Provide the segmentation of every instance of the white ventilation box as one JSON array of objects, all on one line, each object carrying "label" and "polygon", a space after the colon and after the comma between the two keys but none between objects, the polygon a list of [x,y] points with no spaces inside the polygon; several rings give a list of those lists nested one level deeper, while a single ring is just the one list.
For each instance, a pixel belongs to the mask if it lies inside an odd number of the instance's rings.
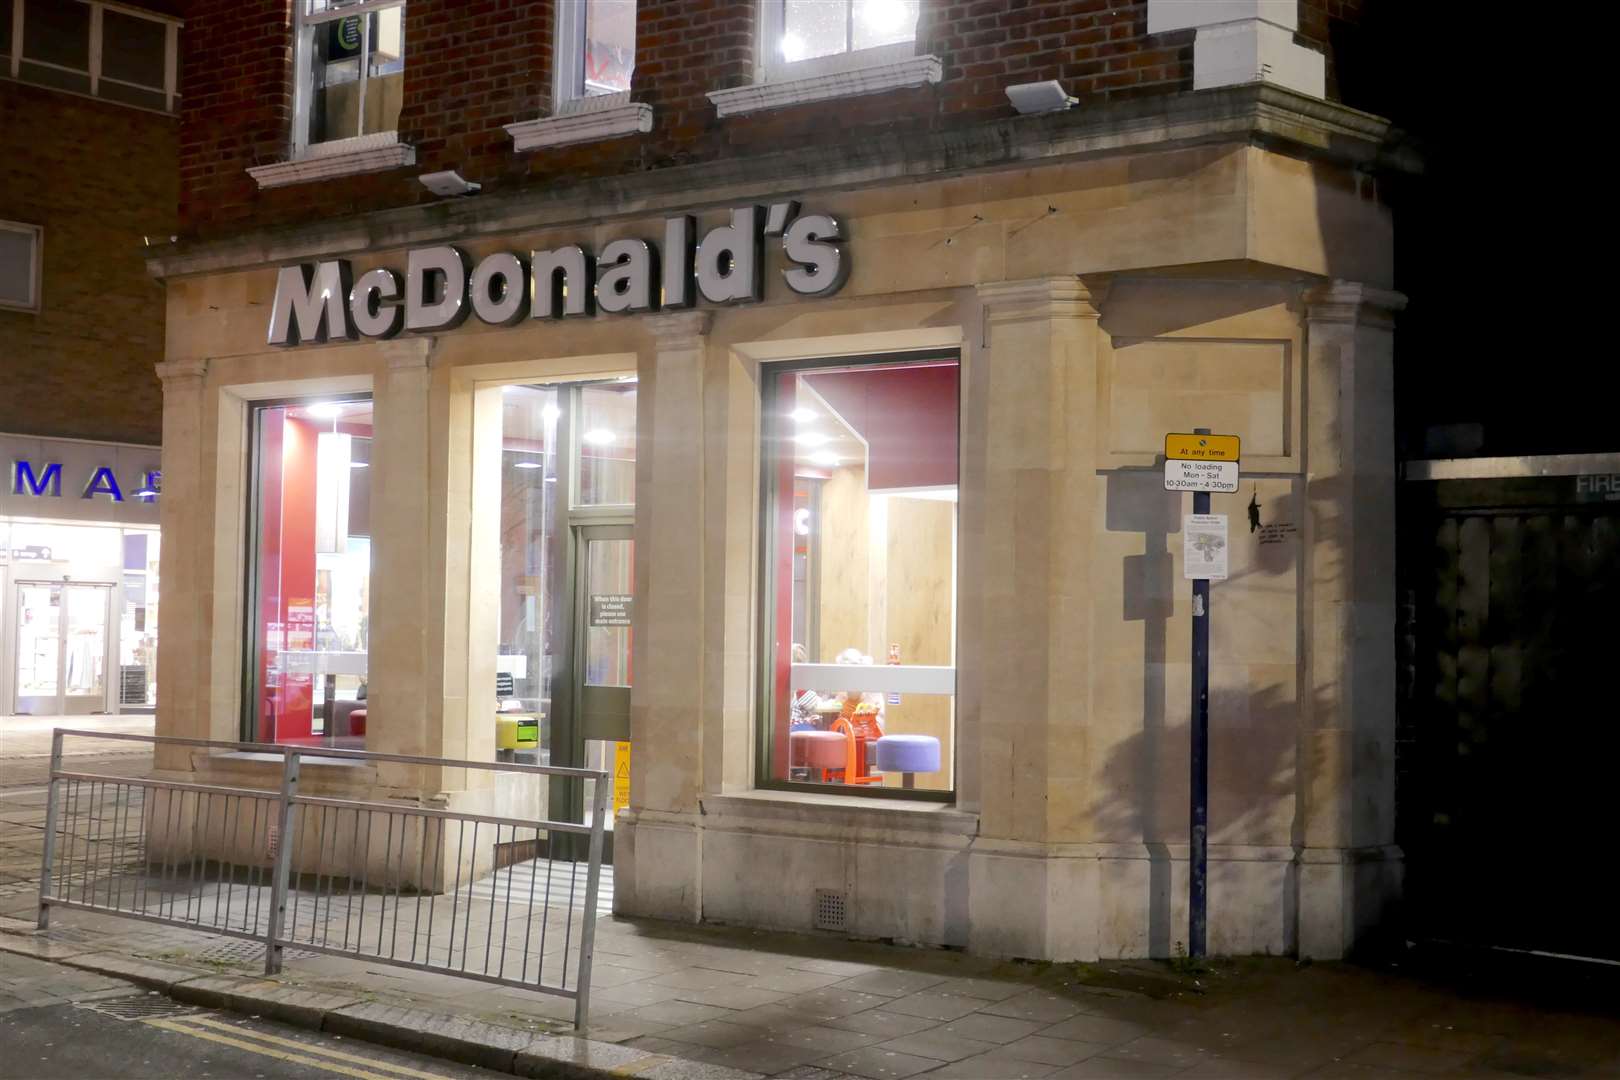
[{"label": "white ventilation box", "polygon": [[1251,21],[1198,29],[1194,44],[1194,90],[1261,81],[1319,98],[1325,96],[1325,56],[1293,42],[1292,31],[1265,22]]},{"label": "white ventilation box", "polygon": [[1154,34],[1187,29],[1195,29],[1229,23],[1259,20],[1291,30],[1298,29],[1298,0],[1148,0],[1148,33]]},{"label": "white ventilation box", "polygon": [[1325,95],[1325,56],[1294,42],[1294,34],[1298,27],[1298,0],[1148,0],[1148,31],[1152,34],[1194,29],[1194,90],[1199,90],[1261,81],[1320,98]]}]

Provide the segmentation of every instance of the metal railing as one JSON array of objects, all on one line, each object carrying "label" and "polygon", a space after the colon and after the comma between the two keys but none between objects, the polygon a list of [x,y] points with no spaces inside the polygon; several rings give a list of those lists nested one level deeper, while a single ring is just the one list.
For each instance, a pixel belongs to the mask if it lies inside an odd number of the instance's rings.
[{"label": "metal railing", "polygon": [[[287,948],[350,957],[533,990],[574,999],[576,1027],[586,1023],[609,785],[605,771],[455,760],[343,750],[57,729],[52,742],[38,921],[43,930],[54,907],[81,909],[264,942],[266,973],[279,973]],[[589,825],[396,802],[377,802],[304,793],[300,768],[308,762],[335,760],[365,764],[475,770],[596,782]],[[62,769],[64,738],[126,741],[231,754],[270,755],[282,765],[278,791]],[[585,864],[538,854],[559,833],[589,836]],[[544,793],[536,782],[526,793],[544,806]]]}]

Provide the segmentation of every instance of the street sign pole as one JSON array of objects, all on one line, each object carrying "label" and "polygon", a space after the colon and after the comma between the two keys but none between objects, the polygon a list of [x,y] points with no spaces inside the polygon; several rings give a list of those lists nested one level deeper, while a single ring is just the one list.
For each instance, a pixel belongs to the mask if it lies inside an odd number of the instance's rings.
[{"label": "street sign pole", "polygon": [[[1205,578],[1193,580],[1190,781],[1189,920],[1188,956],[1196,959],[1206,954],[1207,896],[1208,768],[1210,580]],[[1193,498],[1193,513],[1200,516],[1210,514],[1210,495],[1208,491],[1195,491]],[[1211,429],[1197,428],[1195,434],[1208,435]]]}]

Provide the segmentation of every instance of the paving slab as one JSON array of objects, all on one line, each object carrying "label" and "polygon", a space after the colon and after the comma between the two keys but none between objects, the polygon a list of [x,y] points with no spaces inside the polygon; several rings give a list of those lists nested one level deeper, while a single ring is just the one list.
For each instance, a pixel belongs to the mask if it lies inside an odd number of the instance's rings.
[{"label": "paving slab", "polygon": [[825,1063],[828,1068],[869,1078],[873,1080],[899,1080],[937,1068],[946,1063],[940,1060],[902,1053],[873,1046],[860,1048],[828,1059]]},{"label": "paving slab", "polygon": [[1004,1057],[978,1056],[953,1063],[924,1075],[933,1080],[938,1077],[944,1080],[1039,1080],[1054,1073],[1058,1067],[1039,1063]]},{"label": "paving slab", "polygon": [[949,1034],[937,1028],[890,1040],[877,1044],[883,1049],[950,1062],[980,1055],[995,1048],[997,1044]]},{"label": "paving slab", "polygon": [[953,1021],[937,1029],[943,1033],[994,1044],[1005,1044],[1035,1033],[1045,1026],[1038,1022],[977,1012]]}]

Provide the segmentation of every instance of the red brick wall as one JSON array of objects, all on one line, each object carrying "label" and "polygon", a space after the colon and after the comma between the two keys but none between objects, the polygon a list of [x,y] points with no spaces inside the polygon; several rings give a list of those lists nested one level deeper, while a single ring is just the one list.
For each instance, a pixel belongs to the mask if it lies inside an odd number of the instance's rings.
[{"label": "red brick wall", "polygon": [[[936,129],[1011,115],[1003,90],[1008,83],[1057,79],[1083,103],[1188,90],[1192,84],[1193,31],[1147,35],[1147,0],[923,0],[917,48],[943,58],[943,81],[935,86],[719,120],[706,92],[751,82],[754,64],[757,0],[642,0],[638,9],[637,58],[631,96],[656,110],[653,133],[518,155],[502,125],[543,115],[550,105],[554,0],[409,0],[406,22],[407,67],[400,137],[417,148],[417,165],[387,173],[259,191],[243,170],[250,165],[284,159],[289,144],[292,61],[289,0],[194,0],[188,13],[183,141],[182,227],[188,236],[208,236],[431,200],[413,178],[425,172],[452,168],[489,190],[647,169],[808,144],[835,143],[877,132]],[[1325,49],[1330,19],[1354,19],[1363,0],[1301,0],[1301,42]]]},{"label": "red brick wall", "polygon": [[162,287],[145,272],[144,243],[163,243],[175,231],[177,120],[169,116],[0,80],[0,218],[43,227],[43,277],[39,312],[0,311],[0,432],[157,444],[161,434],[161,388],[153,367],[164,355],[164,296]]}]

